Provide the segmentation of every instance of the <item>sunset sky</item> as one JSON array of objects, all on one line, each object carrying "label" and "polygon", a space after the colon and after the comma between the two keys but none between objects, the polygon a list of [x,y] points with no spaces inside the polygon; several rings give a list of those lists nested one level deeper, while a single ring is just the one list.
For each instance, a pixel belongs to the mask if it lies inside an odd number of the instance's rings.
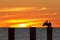
[{"label": "sunset sky", "polygon": [[0,0],[0,27],[32,27],[30,26],[34,27],[34,26],[38,27],[42,27],[43,22],[46,20],[52,21],[51,22],[53,27],[59,27],[60,25],[60,0]]}]

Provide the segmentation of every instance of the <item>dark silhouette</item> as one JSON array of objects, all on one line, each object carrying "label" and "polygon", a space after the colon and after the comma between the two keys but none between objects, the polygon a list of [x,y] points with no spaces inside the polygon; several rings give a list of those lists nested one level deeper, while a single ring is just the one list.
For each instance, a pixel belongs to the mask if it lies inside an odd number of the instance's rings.
[{"label": "dark silhouette", "polygon": [[[54,29],[50,26],[52,26],[51,21],[50,23],[47,19],[43,24],[42,26],[47,26],[47,40],[52,40],[52,29]],[[36,27],[30,27],[30,40],[36,40]],[[15,28],[8,28],[8,30],[9,40],[15,40],[15,37],[14,39],[15,35]]]},{"label": "dark silhouette", "polygon": [[47,40],[52,40],[52,29],[54,29],[50,26],[52,26],[51,21],[50,23],[47,19],[46,22],[44,22],[43,26],[47,26]]},{"label": "dark silhouette", "polygon": [[36,27],[30,27],[30,40],[36,40]]},{"label": "dark silhouette", "polygon": [[14,39],[15,35],[15,28],[8,28],[8,40],[15,40],[15,37]]},{"label": "dark silhouette", "polygon": [[52,25],[50,21],[46,20],[43,25],[44,26],[46,26],[51,27]]}]

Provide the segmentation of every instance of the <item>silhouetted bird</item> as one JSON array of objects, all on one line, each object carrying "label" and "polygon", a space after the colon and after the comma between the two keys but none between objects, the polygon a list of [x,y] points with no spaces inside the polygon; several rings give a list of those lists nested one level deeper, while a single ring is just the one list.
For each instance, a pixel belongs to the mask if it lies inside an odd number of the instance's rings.
[{"label": "silhouetted bird", "polygon": [[50,21],[46,20],[43,24],[42,26],[44,26],[51,27],[52,25]]}]

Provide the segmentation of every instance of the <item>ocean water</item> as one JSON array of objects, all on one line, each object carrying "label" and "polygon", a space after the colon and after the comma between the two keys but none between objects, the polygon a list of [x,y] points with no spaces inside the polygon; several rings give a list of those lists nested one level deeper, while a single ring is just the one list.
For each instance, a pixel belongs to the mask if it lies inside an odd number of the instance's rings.
[{"label": "ocean water", "polygon": [[0,28],[0,40],[8,40],[8,29],[4,28]]},{"label": "ocean water", "polygon": [[[18,28],[20,29],[15,29],[15,40],[30,40],[30,34],[29,36],[30,33],[28,28],[24,29],[25,28],[22,29]],[[38,28],[40,29],[36,29],[36,40],[47,40],[47,35],[46,37],[47,31],[46,33],[46,28]],[[6,28],[0,28],[0,40],[8,40],[8,29]],[[60,28],[54,28],[53,31],[53,36],[52,34],[53,40],[60,40]]]}]

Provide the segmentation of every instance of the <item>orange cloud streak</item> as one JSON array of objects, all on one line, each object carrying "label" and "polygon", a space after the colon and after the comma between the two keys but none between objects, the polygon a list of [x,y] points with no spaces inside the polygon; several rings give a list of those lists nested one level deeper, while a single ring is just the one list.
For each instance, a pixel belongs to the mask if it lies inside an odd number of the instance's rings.
[{"label": "orange cloud streak", "polygon": [[10,12],[21,11],[26,11],[37,10],[46,10],[48,8],[44,8],[43,6],[43,8],[31,7],[18,7],[14,8],[6,8],[0,9],[0,12]]},{"label": "orange cloud streak", "polygon": [[0,12],[7,12],[18,11],[28,11],[34,8],[30,7],[18,7],[16,8],[6,8],[0,9]]}]

